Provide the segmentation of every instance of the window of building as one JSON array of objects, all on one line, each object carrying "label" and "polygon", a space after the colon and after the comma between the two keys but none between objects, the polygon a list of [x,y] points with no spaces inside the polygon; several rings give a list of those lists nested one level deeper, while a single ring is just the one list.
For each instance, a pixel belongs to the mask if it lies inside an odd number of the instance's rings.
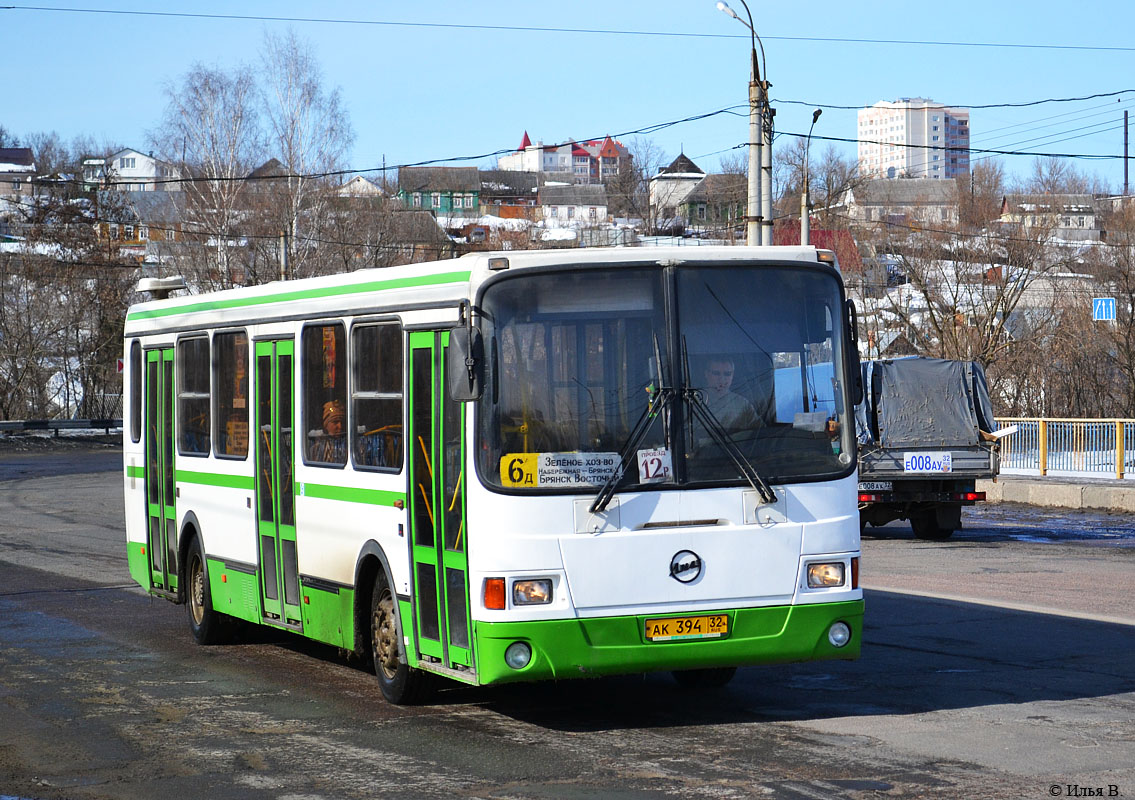
[{"label": "window of building", "polygon": [[550,207],[549,216],[552,218],[558,218],[558,207],[554,207]]},{"label": "window of building", "polygon": [[[591,206],[588,211],[588,218],[593,221],[597,219],[597,208]],[[704,206],[703,209],[704,212]]]},{"label": "window of building", "polygon": [[192,455],[208,455],[210,448],[210,351],[208,338],[201,336],[178,341],[176,366],[177,382],[177,399],[178,449],[181,454]]},{"label": "window of building", "polygon": [[357,326],[352,329],[352,363],[354,372],[351,393],[351,446],[355,467],[400,471],[403,460],[403,352],[401,327],[396,323]]},{"label": "window of building", "polygon": [[147,227],[141,226],[138,230],[138,240],[149,240],[149,231]]},{"label": "window of building", "polygon": [[121,157],[119,161],[119,165],[121,169],[131,169],[135,168],[136,157]]},{"label": "window of building", "polygon": [[129,241],[134,240],[134,233],[135,229],[133,225],[125,225],[123,229],[123,239]]},{"label": "window of building", "polygon": [[167,241],[173,241],[175,238],[175,232],[172,228],[165,230],[165,237]]},{"label": "window of building", "polygon": [[249,412],[248,337],[243,331],[218,333],[213,338],[215,358],[213,383],[217,393],[217,415],[215,436],[217,457],[245,458],[248,452],[249,438]]},{"label": "window of building", "polygon": [[113,241],[118,239],[119,233],[118,224],[110,224],[108,227],[108,238]]},{"label": "window of building", "polygon": [[422,197],[421,193],[414,193],[412,199],[412,203],[414,207],[420,208],[422,205]]},{"label": "window of building", "polygon": [[135,340],[131,343],[129,360],[130,380],[130,393],[131,415],[130,421],[131,439],[135,443],[140,441],[142,425],[142,407],[143,403],[142,386],[143,369],[142,364],[142,349],[140,341]]},{"label": "window of building", "polygon": [[346,391],[346,360],[344,327],[339,323],[305,326],[302,335],[303,428],[305,461],[322,465],[345,465],[347,460],[346,435],[347,424]]},{"label": "window of building", "polygon": [[439,208],[441,204],[441,197],[440,193],[433,193],[431,196],[431,206],[434,208]]},{"label": "window of building", "polygon": [[568,219],[574,219],[575,213],[575,207],[568,207],[567,212]]}]

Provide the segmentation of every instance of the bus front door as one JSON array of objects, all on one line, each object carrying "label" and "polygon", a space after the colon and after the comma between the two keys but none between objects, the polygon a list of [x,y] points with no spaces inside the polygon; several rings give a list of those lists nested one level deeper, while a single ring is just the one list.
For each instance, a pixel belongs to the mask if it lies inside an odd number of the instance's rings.
[{"label": "bus front door", "polygon": [[413,617],[418,658],[427,669],[431,666],[471,677],[474,672],[469,616],[468,569],[465,516],[463,404],[449,399],[445,381],[445,354],[449,332],[411,332],[410,337],[410,407],[408,445],[410,449],[409,494],[413,579]]},{"label": "bus front door", "polygon": [[145,386],[145,444],[146,466],[145,474],[148,524],[147,542],[152,588],[160,593],[171,595],[177,591],[177,542],[175,504],[173,412],[174,414],[174,348],[160,348],[146,351]]},{"label": "bus front door", "polygon": [[256,436],[256,493],[260,587],[263,615],[266,622],[295,629],[302,628],[294,504],[293,381],[294,341],[290,339],[258,341],[255,346],[256,404],[255,424]]}]

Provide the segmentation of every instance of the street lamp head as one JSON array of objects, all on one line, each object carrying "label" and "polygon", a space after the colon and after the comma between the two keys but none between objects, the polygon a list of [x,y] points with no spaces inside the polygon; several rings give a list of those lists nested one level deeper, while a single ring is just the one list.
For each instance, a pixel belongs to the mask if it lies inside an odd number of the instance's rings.
[{"label": "street lamp head", "polygon": [[717,9],[723,12],[736,19],[740,19],[736,13],[728,4],[724,2],[719,0],[716,4]]},{"label": "street lamp head", "polygon": [[822,109],[816,108],[813,113],[812,122],[813,126],[822,114]]}]

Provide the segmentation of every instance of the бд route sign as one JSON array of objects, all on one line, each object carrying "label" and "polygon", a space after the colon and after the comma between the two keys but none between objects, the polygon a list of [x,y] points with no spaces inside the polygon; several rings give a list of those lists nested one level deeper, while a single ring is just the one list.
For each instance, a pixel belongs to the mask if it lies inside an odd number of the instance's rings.
[{"label": "\u0431\u0434 route sign", "polygon": [[1093,321],[1116,321],[1116,298],[1102,297],[1100,298],[1093,298]]}]

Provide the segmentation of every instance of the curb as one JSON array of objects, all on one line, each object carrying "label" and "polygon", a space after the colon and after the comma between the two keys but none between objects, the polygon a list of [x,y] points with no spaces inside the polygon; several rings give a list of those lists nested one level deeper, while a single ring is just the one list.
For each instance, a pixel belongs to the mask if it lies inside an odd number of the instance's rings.
[{"label": "curb", "polygon": [[977,480],[975,490],[986,492],[987,503],[1013,502],[1045,507],[1118,511],[1135,513],[1135,486],[1094,483],[1078,483],[1053,480],[1022,478],[1011,476],[1000,476],[997,481],[987,480]]}]

